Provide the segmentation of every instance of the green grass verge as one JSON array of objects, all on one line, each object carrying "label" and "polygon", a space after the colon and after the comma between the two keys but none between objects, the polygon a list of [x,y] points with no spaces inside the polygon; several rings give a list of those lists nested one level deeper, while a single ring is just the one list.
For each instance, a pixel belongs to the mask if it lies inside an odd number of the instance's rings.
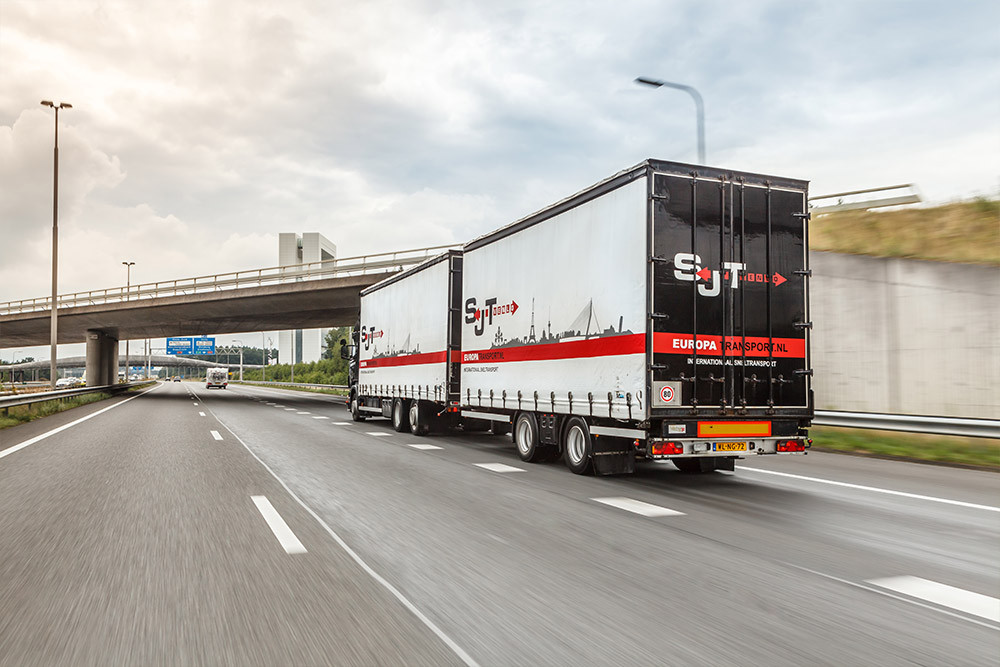
[{"label": "green grass verge", "polygon": [[102,393],[90,394],[62,399],[56,399],[29,405],[10,407],[7,415],[0,414],[0,429],[14,426],[80,406],[110,398],[112,394],[100,392]]},{"label": "green grass verge", "polygon": [[983,467],[1000,471],[1000,440],[983,438],[968,438],[831,427],[814,427],[809,430],[814,449],[845,452],[863,455]]}]

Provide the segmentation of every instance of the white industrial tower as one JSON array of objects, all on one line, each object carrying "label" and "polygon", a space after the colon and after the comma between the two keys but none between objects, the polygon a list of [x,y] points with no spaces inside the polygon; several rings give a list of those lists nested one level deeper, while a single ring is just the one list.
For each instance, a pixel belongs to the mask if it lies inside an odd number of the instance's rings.
[{"label": "white industrial tower", "polygon": [[[293,233],[279,233],[279,266],[287,266],[336,259],[336,246],[320,234],[313,232],[300,235]],[[279,331],[278,338],[279,363],[286,364],[292,362],[292,354],[294,348],[294,363],[311,362],[321,359],[324,338],[329,329]]]}]

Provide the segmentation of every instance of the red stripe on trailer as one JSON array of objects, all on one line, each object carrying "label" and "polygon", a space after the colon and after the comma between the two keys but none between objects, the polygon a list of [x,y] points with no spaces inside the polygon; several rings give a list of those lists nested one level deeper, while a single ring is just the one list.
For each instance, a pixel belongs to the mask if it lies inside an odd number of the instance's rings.
[{"label": "red stripe on trailer", "polygon": [[462,352],[462,363],[467,364],[551,360],[596,357],[645,353],[645,334],[630,334],[625,335],[602,337],[581,340],[467,351]]},{"label": "red stripe on trailer", "polygon": [[360,368],[388,367],[424,364],[445,362],[447,358],[447,351],[438,351],[440,352],[425,353],[376,358],[360,361]]},{"label": "red stripe on trailer", "polygon": [[[725,356],[730,357],[739,357],[744,355],[748,357],[805,358],[805,340],[794,338],[774,338],[770,339],[774,351],[769,351],[769,339],[765,337],[740,337],[728,336],[726,340]],[[697,355],[702,356],[723,356],[722,336],[698,334],[696,344],[692,334],[664,333],[653,333],[653,352],[663,354],[693,354],[697,344]]]}]

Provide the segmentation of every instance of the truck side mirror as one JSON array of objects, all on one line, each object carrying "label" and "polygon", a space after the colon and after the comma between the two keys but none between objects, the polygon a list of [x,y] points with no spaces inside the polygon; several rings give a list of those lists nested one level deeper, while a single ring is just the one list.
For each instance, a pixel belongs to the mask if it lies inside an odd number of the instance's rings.
[{"label": "truck side mirror", "polygon": [[340,345],[343,346],[347,344],[346,339],[341,338],[339,342]]},{"label": "truck side mirror", "polygon": [[340,350],[340,355],[342,359],[347,360],[351,360],[356,349],[354,345],[343,345]]}]

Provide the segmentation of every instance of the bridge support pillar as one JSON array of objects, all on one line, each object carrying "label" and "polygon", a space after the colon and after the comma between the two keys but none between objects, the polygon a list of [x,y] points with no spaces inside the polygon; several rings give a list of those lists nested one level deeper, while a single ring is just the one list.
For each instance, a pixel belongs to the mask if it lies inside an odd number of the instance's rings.
[{"label": "bridge support pillar", "polygon": [[118,339],[116,334],[103,330],[92,330],[87,330],[86,349],[86,381],[88,386],[100,386],[113,384],[117,383],[118,369]]}]

